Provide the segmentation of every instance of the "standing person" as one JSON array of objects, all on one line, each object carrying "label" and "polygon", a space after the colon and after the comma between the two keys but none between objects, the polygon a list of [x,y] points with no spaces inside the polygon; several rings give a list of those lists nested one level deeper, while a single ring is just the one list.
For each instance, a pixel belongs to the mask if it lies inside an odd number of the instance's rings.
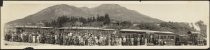
[{"label": "standing person", "polygon": [[45,37],[45,34],[41,33],[40,36],[40,43],[44,43],[45,39],[46,35]]},{"label": "standing person", "polygon": [[32,43],[35,43],[36,41],[36,36],[34,32],[32,34]]},{"label": "standing person", "polygon": [[32,43],[35,43],[36,38],[37,37],[33,35],[32,38]]},{"label": "standing person", "polygon": [[64,44],[63,43],[63,34],[65,33],[62,32],[60,33],[58,38],[60,39],[58,40],[60,45]]},{"label": "standing person", "polygon": [[104,39],[107,39],[105,41],[105,45],[109,45],[110,47],[111,43],[111,39],[110,36],[108,36]]},{"label": "standing person", "polygon": [[91,46],[92,44],[92,37],[88,38],[88,46]]},{"label": "standing person", "polygon": [[14,33],[14,40],[16,43],[19,39],[18,34],[16,33]]},{"label": "standing person", "polygon": [[138,37],[134,37],[134,45],[137,46],[138,44]]},{"label": "standing person", "polygon": [[56,44],[60,43],[58,41],[58,33],[55,33],[54,37],[55,43]]},{"label": "standing person", "polygon": [[76,43],[76,36],[72,36],[72,45],[76,45],[77,41]]},{"label": "standing person", "polygon": [[32,43],[32,36],[31,32],[29,32],[28,41],[30,43]]},{"label": "standing person", "polygon": [[122,38],[122,45],[126,45],[126,37],[124,35]]},{"label": "standing person", "polygon": [[63,38],[63,45],[67,45],[68,37],[66,34],[67,33],[64,33]]},{"label": "standing person", "polygon": [[118,45],[122,45],[122,37],[118,37]]},{"label": "standing person", "polygon": [[130,39],[128,35],[126,38],[126,45],[130,45]]},{"label": "standing person", "polygon": [[72,33],[68,33],[67,36],[68,34],[66,41],[68,46],[69,45],[73,45],[74,43],[74,38],[73,40],[74,36],[73,38]]},{"label": "standing person", "polygon": [[141,41],[140,45],[141,44],[142,45],[146,44],[145,40],[145,36],[144,38],[142,34],[140,42]]},{"label": "standing person", "polygon": [[104,37],[100,36],[98,41],[99,43],[98,44],[99,46],[102,45],[103,39],[103,38]]},{"label": "standing person", "polygon": [[110,45],[108,44],[108,40],[107,37],[102,37],[101,41],[102,39],[101,44],[102,46],[106,45]]},{"label": "standing person", "polygon": [[49,44],[50,42],[49,43],[50,39],[50,36],[48,32],[46,35],[46,38],[45,43]]},{"label": "standing person", "polygon": [[49,41],[48,39],[49,44],[52,44],[52,34],[50,33],[51,34],[47,34],[49,35],[48,37]]},{"label": "standing person", "polygon": [[11,39],[11,31],[10,31],[8,32],[7,32],[5,36],[5,40],[8,41]]},{"label": "standing person", "polygon": [[63,43],[61,44],[66,45],[67,44],[67,40],[68,38],[66,33],[64,32],[62,36],[62,39]]},{"label": "standing person", "polygon": [[114,38],[114,46],[116,45],[120,45],[118,43],[119,39],[118,41],[118,36],[117,36],[115,37]]},{"label": "standing person", "polygon": [[68,38],[66,42],[67,42],[67,45],[72,45],[73,43],[73,38],[72,35],[71,37],[69,33],[67,37],[68,37]]},{"label": "standing person", "polygon": [[24,42],[24,33],[23,31],[20,35],[21,42]]},{"label": "standing person", "polygon": [[18,40],[18,36],[16,32],[14,34],[14,41],[17,42]]},{"label": "standing person", "polygon": [[84,46],[85,45],[85,41],[83,37],[83,35],[80,39],[81,45]]},{"label": "standing person", "polygon": [[89,47],[90,45],[91,38],[88,38],[87,41]]},{"label": "standing person", "polygon": [[98,41],[99,43],[97,36],[95,36],[94,41],[95,41],[95,45],[98,45]]},{"label": "standing person", "polygon": [[37,43],[40,43],[41,41],[41,35],[42,37],[41,32],[37,32],[37,36],[36,34],[37,38],[36,36],[37,40]]},{"label": "standing person", "polygon": [[56,39],[55,38],[55,34],[56,33],[52,32],[51,37],[52,41],[51,39],[52,43],[50,44],[55,44]]},{"label": "standing person", "polygon": [[40,43],[41,39],[41,34],[39,32],[37,38],[37,43]]},{"label": "standing person", "polygon": [[38,40],[38,36],[39,32],[35,32],[33,36],[35,36],[35,41],[34,39],[35,43],[37,43],[39,39]]},{"label": "standing person", "polygon": [[28,33],[27,32],[23,32],[23,42],[28,42]]},{"label": "standing person", "polygon": [[133,36],[130,37],[131,45],[134,45],[134,40]]},{"label": "standing person", "polygon": [[113,34],[111,38],[110,37],[111,41],[110,44],[111,42],[111,46],[113,46],[115,41],[114,36],[113,38]]},{"label": "standing person", "polygon": [[44,34],[46,34],[44,30],[43,32],[41,32],[40,36],[41,34],[40,39],[40,43],[44,43],[44,42],[46,35]]},{"label": "standing person", "polygon": [[76,38],[76,42],[75,40],[76,44],[76,45],[80,45],[79,41],[80,43],[79,36],[77,34]]},{"label": "standing person", "polygon": [[85,43],[85,45],[88,45],[88,36],[86,32],[83,38]]},{"label": "standing person", "polygon": [[83,45],[83,40],[80,35],[79,37],[78,35],[78,40],[79,44],[77,45]]},{"label": "standing person", "polygon": [[11,33],[11,39],[9,40],[13,42],[14,40],[14,36],[15,38],[14,32]]},{"label": "standing person", "polygon": [[138,37],[137,38],[137,45],[140,45],[141,41],[139,40],[142,38]]}]

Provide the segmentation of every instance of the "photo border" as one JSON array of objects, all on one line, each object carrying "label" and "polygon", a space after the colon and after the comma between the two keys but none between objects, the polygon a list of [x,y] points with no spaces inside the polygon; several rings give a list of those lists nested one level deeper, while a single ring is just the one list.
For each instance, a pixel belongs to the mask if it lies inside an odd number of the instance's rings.
[{"label": "photo border", "polygon": [[[52,0],[27,0],[27,1],[52,1]],[[59,1],[76,1],[76,0],[59,0]],[[130,0],[114,0],[114,1],[130,1]],[[208,1],[208,0],[193,0],[193,1]],[[99,0],[85,0],[85,1],[99,1]],[[5,1],[17,1],[17,0],[5,0]],[[141,1],[153,1],[153,0],[141,0]],[[155,0],[155,1],[165,1],[165,0]],[[193,49],[193,50],[203,50],[203,49]],[[131,0],[131,1],[139,1],[139,0]],[[84,1],[84,0],[77,0],[77,1]],[[177,0],[170,0],[170,1],[177,1]],[[176,50],[183,50],[183,49],[176,49]],[[83,50],[83,49],[77,49],[77,50]],[[141,49],[135,49],[135,50],[141,50]],[[95,49],[90,49],[90,50],[95,50]],[[104,0],[100,0],[100,1],[104,1]],[[146,49],[146,50],[150,50],[150,49]],[[25,0],[22,0],[22,1],[25,1]],[[167,50],[167,49],[164,49],[164,50]],[[186,50],[185,48],[184,50]],[[206,50],[205,48],[204,50]],[[169,0],[166,0],[169,1]],[[189,1],[189,0],[186,0]],[[5,50],[5,49],[2,49]],[[142,49],[145,50],[145,49]],[[19,0],[18,1],[19,1]],[[107,1],[107,0],[106,0]],[[182,1],[183,1],[183,0]],[[184,0],[185,1],[185,0]],[[191,0],[190,0],[191,1]],[[1,11],[1,10],[0,10]],[[1,14],[0,14],[1,15]],[[1,19],[1,18],[0,18]],[[210,27],[209,28],[210,28]],[[210,39],[209,40],[210,40]],[[209,49],[209,48],[208,48]],[[6,49],[7,50],[7,49]],[[16,50],[16,49],[15,50]],[[44,49],[45,50],[45,49]],[[86,49],[85,49],[86,50]],[[121,50],[121,49],[120,49]],[[123,50],[124,50],[124,49]],[[126,49],[127,50],[127,49]],[[153,49],[152,49],[153,50]],[[162,49],[161,49],[162,50]],[[170,50],[171,50],[171,49]],[[173,49],[172,49],[173,50]]]}]

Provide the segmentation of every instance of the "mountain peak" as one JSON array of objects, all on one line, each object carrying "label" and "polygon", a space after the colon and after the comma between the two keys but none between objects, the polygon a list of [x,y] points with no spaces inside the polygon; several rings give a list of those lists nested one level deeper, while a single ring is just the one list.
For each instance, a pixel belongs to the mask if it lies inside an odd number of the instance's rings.
[{"label": "mountain peak", "polygon": [[76,8],[78,7],[68,5],[66,4],[58,4],[60,5],[56,5],[49,7],[52,8]]},{"label": "mountain peak", "polygon": [[57,4],[59,5],[54,5],[57,6],[70,6],[66,4]]},{"label": "mountain peak", "polygon": [[104,8],[121,8],[123,7],[117,4],[103,4],[97,7]]},{"label": "mountain peak", "polygon": [[121,6],[117,4],[101,4],[103,5],[99,5],[102,6]]}]

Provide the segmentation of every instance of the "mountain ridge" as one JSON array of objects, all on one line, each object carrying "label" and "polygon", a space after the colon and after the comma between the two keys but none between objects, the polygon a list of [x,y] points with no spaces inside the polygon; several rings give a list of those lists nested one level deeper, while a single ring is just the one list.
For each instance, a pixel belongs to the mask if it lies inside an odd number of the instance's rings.
[{"label": "mountain ridge", "polygon": [[163,21],[158,19],[152,18],[150,17],[133,10],[130,10],[117,4],[103,4],[96,7],[91,8],[83,7],[77,7],[65,4],[58,4],[60,5],[56,5],[48,7],[34,14],[28,16],[22,19],[18,19],[7,23],[8,24],[15,24],[13,23],[19,24],[32,23],[36,23],[42,21],[50,21],[56,19],[57,17],[64,16],[69,16],[67,17],[75,16],[90,17],[100,15],[109,14],[111,19],[122,21],[140,22],[163,22]]}]

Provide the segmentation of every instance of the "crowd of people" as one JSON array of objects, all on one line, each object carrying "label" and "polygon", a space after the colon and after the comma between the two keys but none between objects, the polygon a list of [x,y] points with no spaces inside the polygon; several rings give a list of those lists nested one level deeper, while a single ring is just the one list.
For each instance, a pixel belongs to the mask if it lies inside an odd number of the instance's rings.
[{"label": "crowd of people", "polygon": [[[111,32],[87,32],[89,31],[79,32],[75,31],[69,32],[52,32],[54,31],[48,32],[39,32],[41,31],[31,32],[23,31],[19,32],[15,32],[9,31],[9,32],[5,34],[5,40],[15,42],[19,42],[36,43],[51,44],[66,45],[70,45],[87,46],[116,46],[120,45],[125,46],[132,46],[145,45],[145,40],[143,36],[134,37],[130,35],[126,36],[118,36],[114,34]],[[159,43],[153,39],[149,40],[147,40],[154,43],[155,44]]]}]

